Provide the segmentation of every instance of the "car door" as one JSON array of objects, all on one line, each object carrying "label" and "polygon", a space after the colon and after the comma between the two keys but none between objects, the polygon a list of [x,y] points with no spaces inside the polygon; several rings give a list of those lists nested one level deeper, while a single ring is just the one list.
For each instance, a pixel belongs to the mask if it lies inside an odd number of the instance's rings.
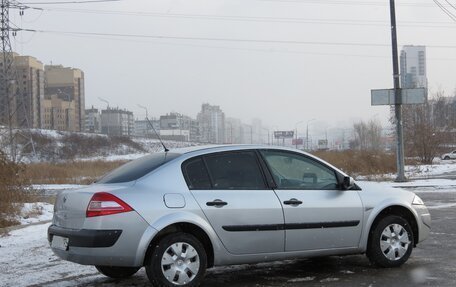
[{"label": "car door", "polygon": [[183,169],[189,188],[221,241],[228,251],[233,254],[249,254],[283,252],[284,248],[284,232],[282,228],[284,221],[281,204],[273,190],[267,187],[263,173],[260,167],[257,152],[249,150],[243,151],[217,153],[191,159],[183,164]]},{"label": "car door", "polygon": [[279,150],[262,150],[261,153],[272,175],[277,186],[275,191],[283,206],[286,236],[285,251],[294,251],[343,248],[358,247],[362,229],[362,217],[363,213],[361,200],[356,190],[343,190],[339,189],[338,177],[335,171],[323,163],[302,154]]}]

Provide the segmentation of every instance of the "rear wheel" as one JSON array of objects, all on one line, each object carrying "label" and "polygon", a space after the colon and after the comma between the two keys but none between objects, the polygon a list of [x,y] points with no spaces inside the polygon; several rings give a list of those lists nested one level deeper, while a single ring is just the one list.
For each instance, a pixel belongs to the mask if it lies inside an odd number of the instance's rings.
[{"label": "rear wheel", "polygon": [[200,241],[190,234],[184,233],[175,233],[166,236],[160,240],[152,253],[152,257],[149,264],[146,267],[146,272],[149,279],[154,286],[183,286],[187,287],[192,286],[199,286],[205,274],[207,265],[207,258],[205,250]]},{"label": "rear wheel", "polygon": [[104,275],[108,277],[118,279],[127,278],[135,274],[140,268],[141,267],[126,267],[106,266],[95,266],[98,271]]},{"label": "rear wheel", "polygon": [[370,233],[368,250],[367,251],[367,255],[370,261],[374,264],[381,267],[398,267],[407,261],[412,251],[413,245],[413,233],[409,223],[404,218],[394,215],[390,215],[379,221],[373,228]]},{"label": "rear wheel", "polygon": [[444,159],[445,160],[450,160],[450,157],[449,156],[445,156]]}]

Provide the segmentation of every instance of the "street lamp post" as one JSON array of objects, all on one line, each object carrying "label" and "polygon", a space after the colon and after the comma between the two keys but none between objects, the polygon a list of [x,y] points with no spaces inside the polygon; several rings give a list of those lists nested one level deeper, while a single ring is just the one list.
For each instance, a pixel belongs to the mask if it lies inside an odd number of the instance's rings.
[{"label": "street lamp post", "polygon": [[138,103],[138,107],[144,109],[146,113],[146,119],[148,119],[148,111],[147,107],[143,106],[139,104]]},{"label": "street lamp post", "polygon": [[298,146],[298,133],[297,126],[302,123],[304,122],[302,121],[298,121],[300,122],[295,123],[295,147],[297,150]]},{"label": "street lamp post", "polygon": [[250,127],[250,144],[253,144],[253,128],[251,124]]},{"label": "street lamp post", "polygon": [[[138,103],[138,107],[145,110],[146,114],[146,119],[148,122],[148,111],[147,107],[143,106],[139,104]],[[146,123],[146,127],[144,132],[145,132],[145,134],[144,136],[148,137],[147,136],[147,132],[148,128],[147,127],[148,126]]]},{"label": "street lamp post", "polygon": [[312,120],[308,120],[306,126],[306,150],[309,150],[309,133],[308,135],[309,127],[309,123],[315,120],[316,119],[310,119]]}]

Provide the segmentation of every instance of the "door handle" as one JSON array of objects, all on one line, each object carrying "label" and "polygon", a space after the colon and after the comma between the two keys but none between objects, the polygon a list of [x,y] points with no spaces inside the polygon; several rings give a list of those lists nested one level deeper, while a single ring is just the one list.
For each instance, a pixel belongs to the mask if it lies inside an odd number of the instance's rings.
[{"label": "door handle", "polygon": [[295,198],[291,198],[290,200],[287,200],[283,202],[286,205],[294,205],[296,206],[302,204],[303,202]]},{"label": "door handle", "polygon": [[206,202],[206,205],[209,206],[222,207],[228,204],[228,203],[219,199],[215,199],[215,200],[210,202]]}]

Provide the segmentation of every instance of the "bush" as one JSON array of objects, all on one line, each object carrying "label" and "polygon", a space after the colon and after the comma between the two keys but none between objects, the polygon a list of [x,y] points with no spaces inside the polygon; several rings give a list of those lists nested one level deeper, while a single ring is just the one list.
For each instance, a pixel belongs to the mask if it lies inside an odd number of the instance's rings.
[{"label": "bush", "polygon": [[15,216],[19,214],[21,205],[19,204],[28,200],[31,194],[25,190],[29,187],[25,183],[21,174],[24,170],[24,165],[18,164],[10,161],[4,153],[0,150],[0,227],[10,226],[19,223],[15,220]]}]

